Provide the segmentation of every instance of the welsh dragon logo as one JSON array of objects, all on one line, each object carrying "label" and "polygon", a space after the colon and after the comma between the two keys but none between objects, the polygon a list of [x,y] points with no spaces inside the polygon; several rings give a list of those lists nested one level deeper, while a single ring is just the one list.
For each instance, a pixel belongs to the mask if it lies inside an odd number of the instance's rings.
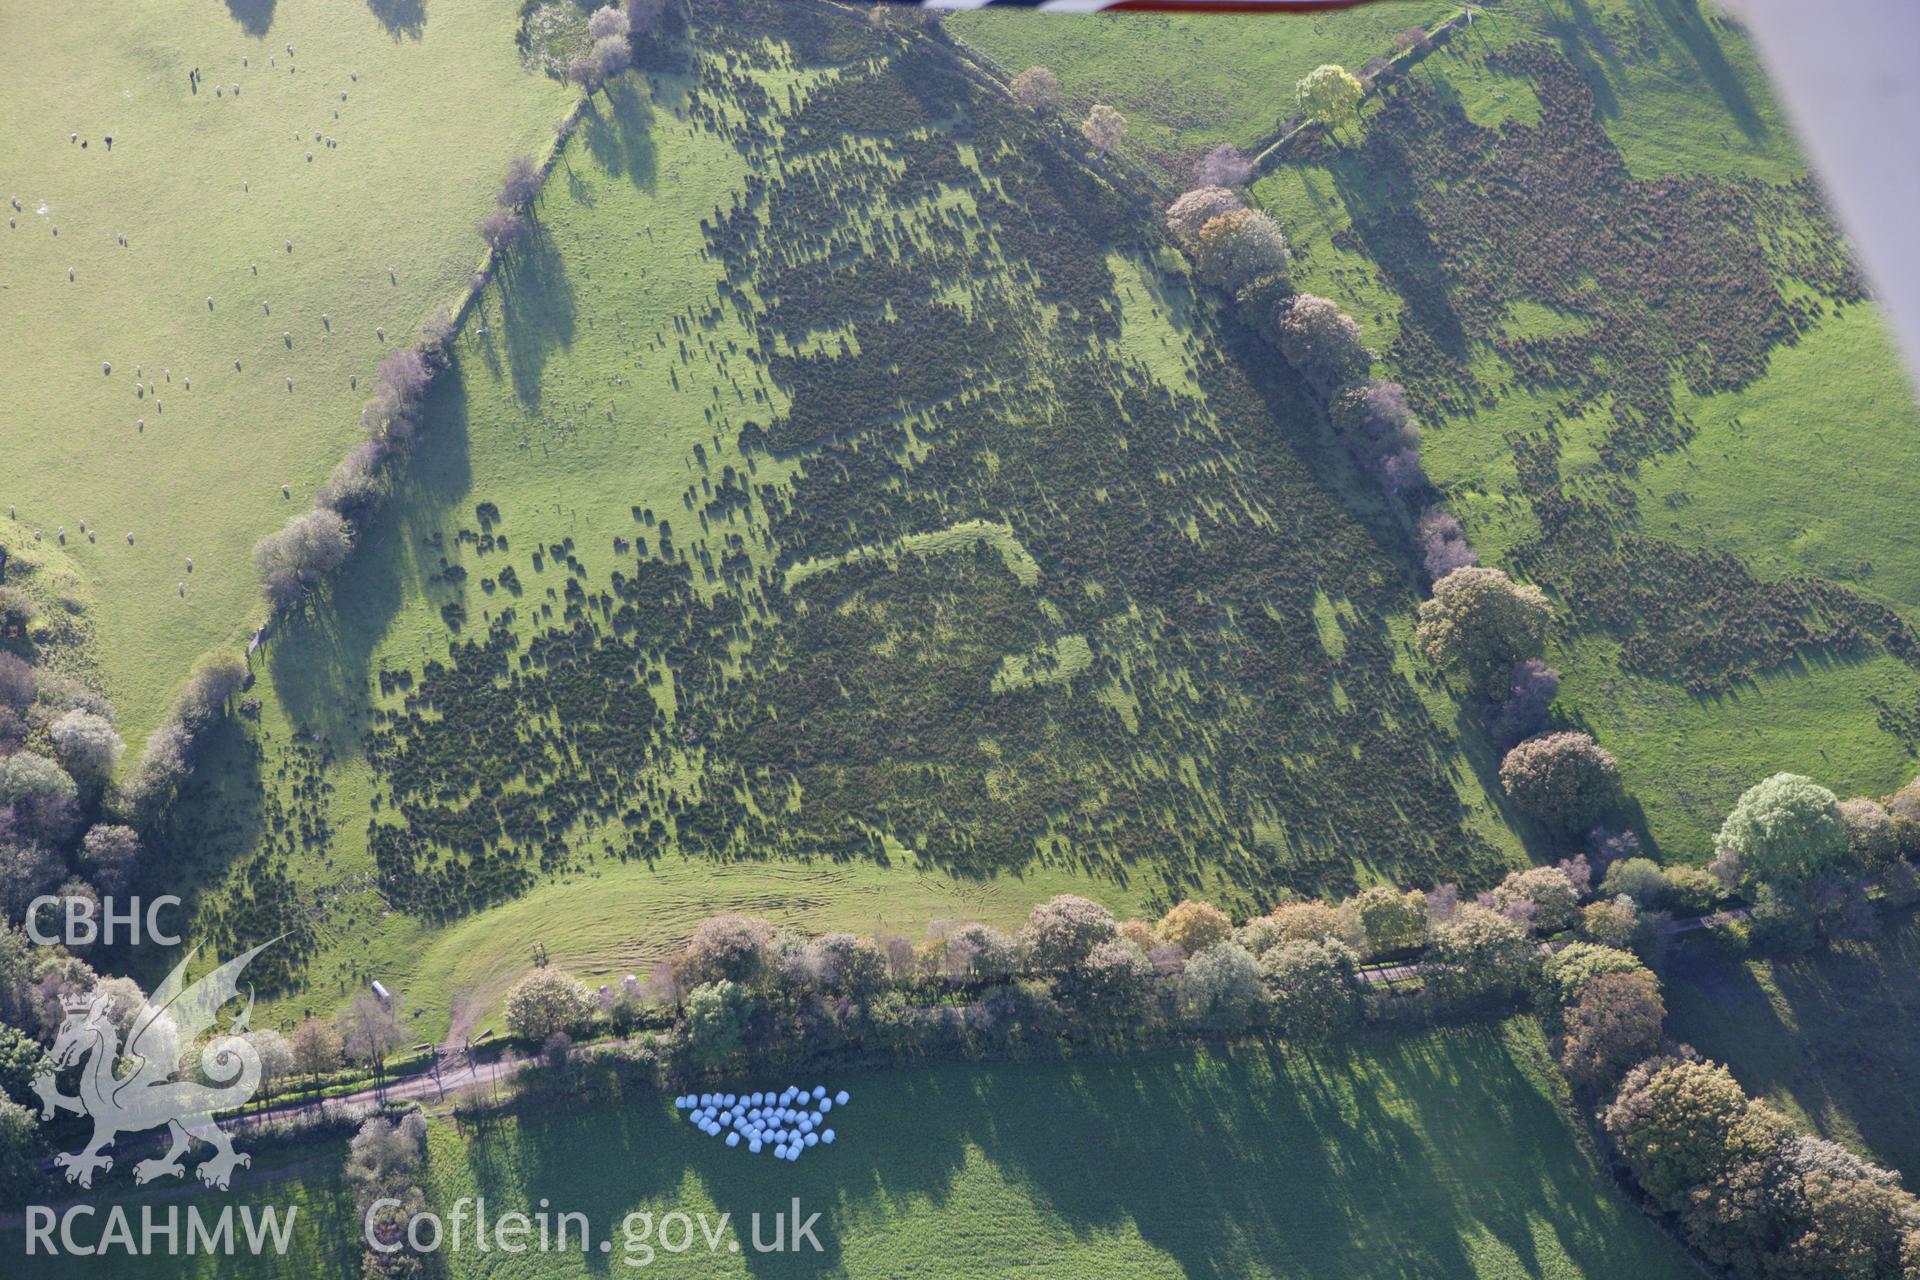
[{"label": "welsh dragon logo", "polygon": [[[198,1053],[198,1066],[212,1086],[174,1078],[182,1066],[181,1047],[195,1044],[224,1004],[239,995],[239,974],[267,944],[261,944],[189,985],[184,977],[195,952],[190,952],[134,1015],[122,1046],[107,994],[65,999],[65,1017],[51,1052],[53,1068],[38,1075],[32,1085],[41,1100],[43,1121],[66,1109],[94,1120],[92,1139],[79,1151],[53,1157],[69,1181],[91,1188],[94,1172],[112,1168],[112,1158],[103,1152],[119,1134],[168,1127],[172,1144],[163,1156],[138,1162],[133,1171],[137,1183],[184,1174],[183,1159],[195,1138],[215,1149],[195,1170],[207,1186],[226,1190],[235,1167],[249,1165],[251,1156],[233,1151],[229,1136],[214,1123],[214,1114],[250,1101],[260,1082],[261,1065],[256,1049],[243,1038],[252,1008],[251,992],[240,1015]],[[59,1093],[54,1073],[83,1060],[77,1097]]]}]

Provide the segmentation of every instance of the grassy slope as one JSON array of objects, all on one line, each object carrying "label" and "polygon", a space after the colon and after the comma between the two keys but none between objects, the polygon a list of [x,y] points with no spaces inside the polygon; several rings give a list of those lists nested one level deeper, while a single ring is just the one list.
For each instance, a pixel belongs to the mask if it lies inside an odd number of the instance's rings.
[{"label": "grassy slope", "polygon": [[[492,287],[457,345],[459,378],[437,420],[457,429],[425,433],[401,508],[372,532],[322,626],[291,629],[262,665],[262,740],[270,753],[299,736],[321,733],[340,762],[327,773],[336,828],[323,857],[296,865],[294,877],[309,892],[348,886],[308,972],[307,987],[269,1013],[284,1019],[344,1002],[376,975],[425,1012],[412,1026],[422,1036],[487,1025],[538,941],[568,970],[604,982],[648,967],[685,939],[701,917],[738,908],[810,928],[895,929],[919,938],[929,920],[965,918],[1012,926],[1036,899],[1071,890],[1127,910],[1139,898],[1122,887],[1061,870],[981,883],[874,866],[714,865],[672,857],[651,866],[610,862],[442,930],[380,906],[361,879],[373,871],[363,829],[374,787],[360,750],[373,671],[444,658],[449,635],[438,608],[450,593],[431,580],[439,559],[428,538],[451,539],[482,499],[498,504],[507,530],[534,545],[576,535],[582,562],[603,572],[615,565],[608,539],[632,527],[630,507],[676,511],[702,445],[717,468],[740,457],[706,425],[720,369],[674,362],[658,344],[689,311],[711,305],[713,277],[698,231],[701,218],[730,199],[745,170],[740,154],[712,131],[664,122],[685,86],[667,79],[658,109],[640,81],[603,105],[600,122],[580,131],[539,206],[542,240]],[[207,799],[202,813],[243,805],[252,786],[287,792],[281,778],[261,778],[249,749],[229,741],[230,758],[211,770],[225,799]],[[258,832],[249,830],[208,859],[213,875]],[[744,331],[721,331],[714,341],[744,340]],[[493,602],[474,590],[476,616]],[[530,595],[546,586],[529,574]]]},{"label": "grassy slope", "polygon": [[[403,502],[368,534],[356,565],[316,623],[286,629],[259,665],[264,709],[257,729],[227,737],[189,809],[179,856],[195,884],[220,885],[207,909],[243,915],[256,889],[250,854],[288,811],[326,824],[325,836],[289,859],[268,858],[316,925],[305,985],[268,1011],[275,1022],[338,1005],[375,976],[404,993],[419,1035],[485,1025],[538,941],[565,967],[602,981],[644,969],[708,913],[740,907],[816,928],[893,929],[918,938],[929,920],[971,918],[1012,925],[1031,902],[1062,890],[1086,893],[1124,911],[1140,909],[1156,887],[1149,876],[1092,877],[1067,859],[1048,859],[1019,874],[972,880],[917,866],[914,850],[891,844],[888,867],[860,861],[814,864],[686,861],[672,852],[646,866],[609,857],[623,833],[590,824],[567,837],[580,865],[552,885],[439,930],[380,902],[364,829],[378,789],[362,751],[373,708],[400,705],[373,692],[377,671],[414,671],[446,656],[450,637],[440,606],[463,601],[473,636],[509,604],[525,623],[562,583],[564,571],[530,572],[526,552],[571,536],[590,584],[621,564],[611,538],[640,531],[630,512],[649,508],[684,525],[688,488],[728,466],[752,470],[756,484],[783,484],[798,462],[738,452],[728,416],[753,393],[778,413],[784,396],[747,355],[750,335],[729,307],[703,327],[688,322],[713,307],[716,268],[701,239],[700,220],[733,201],[747,166],[731,139],[686,117],[683,80],[635,80],[598,106],[539,202],[540,237],[487,292],[457,346],[458,368],[410,469]],[[1186,351],[1199,341],[1183,290],[1140,262],[1116,256],[1123,323],[1117,349],[1175,389],[1192,385]],[[1454,759],[1447,770],[1474,836],[1503,863],[1526,856],[1479,784],[1491,762]],[[480,501],[496,504],[526,591],[518,601],[477,586],[501,564],[456,548]],[[1451,729],[1457,710],[1442,691],[1421,689],[1428,716]],[[456,588],[438,575],[443,556],[467,561],[474,575]],[[324,751],[325,768],[306,783],[288,762]],[[775,93],[806,72],[766,73]],[[1365,880],[1392,876],[1392,863],[1358,868]],[[757,564],[769,556],[756,537],[746,543]],[[1347,628],[1369,625],[1342,602]]]},{"label": "grassy slope", "polygon": [[[1684,449],[1658,457],[1631,476],[1645,532],[1680,544],[1730,552],[1761,578],[1808,574],[1841,582],[1911,617],[1920,589],[1907,541],[1897,535],[1920,445],[1920,413],[1877,306],[1836,307],[1795,345],[1777,349],[1764,376],[1740,390],[1702,397],[1679,388],[1676,410],[1697,434]],[[1552,657],[1567,678],[1560,705],[1618,754],[1654,837],[1670,857],[1703,860],[1726,807],[1757,777],[1784,767],[1804,771],[1843,791],[1885,793],[1913,774],[1912,747],[1880,726],[1876,701],[1910,707],[1920,686],[1912,669],[1887,656],[1793,664],[1719,696],[1701,697],[1620,668],[1605,638],[1569,635]],[[1538,114],[1527,85],[1484,66],[1485,55],[1515,40],[1546,37],[1584,73],[1602,125],[1636,178],[1697,174],[1785,183],[1806,170],[1749,49],[1735,31],[1707,28],[1684,3],[1633,6],[1532,0],[1506,6],[1414,72],[1456,93],[1469,118],[1484,126]],[[1423,458],[1486,559],[1494,563],[1538,530],[1517,486],[1507,438],[1552,417],[1558,392],[1515,387],[1496,355],[1476,354],[1476,374],[1500,391],[1493,403],[1428,424]],[[1297,284],[1340,301],[1382,351],[1394,340],[1399,301],[1367,257],[1331,243],[1351,225],[1331,172],[1317,165],[1286,165],[1258,184],[1257,195],[1281,220],[1300,251]],[[1596,413],[1563,432],[1563,474],[1599,471],[1591,446]],[[1629,49],[1608,38],[1608,18],[1639,11],[1652,44]],[[1517,307],[1511,330],[1543,335],[1579,320]]]},{"label": "grassy slope", "polygon": [[1700,946],[1681,954],[1666,989],[1671,1034],[1729,1065],[1747,1088],[1793,1114],[1815,1132],[1854,1147],[1884,1165],[1909,1171],[1920,1167],[1920,1046],[1913,1034],[1920,1009],[1911,978],[1920,959],[1920,922],[1909,921],[1873,943],[1795,961],[1734,960]]},{"label": "grassy slope", "polygon": [[1295,112],[1293,84],[1321,63],[1336,62],[1357,70],[1373,57],[1389,53],[1395,36],[1417,23],[1434,26],[1459,7],[1439,0],[1421,0],[1253,23],[1233,16],[1132,14],[1079,18],[985,9],[957,13],[946,20],[951,34],[997,61],[1011,75],[1032,64],[1048,66],[1059,76],[1068,110],[1081,115],[1095,101],[1112,105],[1128,118],[1128,140],[1120,152],[1144,163],[1170,184],[1184,184],[1191,160],[1222,142],[1249,149],[1272,133],[1279,121]]},{"label": "grassy slope", "polygon": [[513,41],[517,11],[499,0],[438,0],[417,28],[390,32],[367,6],[260,2],[73,9],[53,21],[15,8],[0,17],[0,181],[24,207],[0,242],[0,311],[6,315],[7,358],[0,362],[0,431],[9,460],[0,504],[17,506],[22,531],[66,529],[69,552],[96,585],[102,673],[136,748],[192,660],[213,645],[244,638],[258,614],[250,552],[254,540],[300,508],[355,437],[367,379],[388,343],[406,341],[436,303],[454,297],[479,257],[471,231],[510,155],[541,149],[567,104],[566,90],[522,69]]},{"label": "grassy slope", "polygon": [[[1162,1276],[1548,1278],[1691,1275],[1683,1255],[1605,1183],[1549,1085],[1544,1042],[1530,1021],[1474,1028],[1383,1041],[1308,1057],[1253,1048],[1073,1065],[953,1066],[829,1080],[854,1092],[835,1146],[789,1167],[727,1149],[677,1121],[665,1106],[596,1106],[521,1117],[464,1137],[437,1125],[430,1146],[431,1195],[444,1213],[459,1196],[485,1195],[489,1215],[537,1206],[583,1213],[601,1237],[631,1212],[731,1214],[746,1242],[750,1216],[800,1200],[805,1214],[817,1211],[824,1254],[777,1257],[696,1251],[655,1261],[697,1275],[1004,1276],[1010,1266],[1051,1277]],[[550,1279],[606,1273],[599,1255],[481,1255],[470,1250],[447,1258],[450,1277]],[[306,1274],[264,1265],[249,1275]]]}]

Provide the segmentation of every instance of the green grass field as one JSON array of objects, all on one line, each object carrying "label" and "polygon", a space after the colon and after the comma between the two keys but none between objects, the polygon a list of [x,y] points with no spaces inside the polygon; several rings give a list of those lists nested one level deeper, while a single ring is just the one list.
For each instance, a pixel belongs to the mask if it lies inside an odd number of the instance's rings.
[{"label": "green grass field", "polygon": [[1224,16],[1133,14],[1069,21],[1010,10],[976,10],[957,13],[946,20],[951,35],[995,60],[1010,77],[1030,65],[1048,66],[1061,80],[1066,113],[1077,119],[1095,102],[1110,104],[1128,118],[1128,138],[1120,153],[1145,165],[1173,190],[1185,189],[1193,160],[1223,142],[1251,150],[1296,111],[1294,84],[1317,66],[1332,61],[1357,70],[1373,58],[1390,54],[1395,37],[1418,23],[1432,28],[1460,8],[1443,0],[1408,1],[1258,23]]},{"label": "green grass field", "polygon": [[[1549,1278],[1694,1275],[1681,1252],[1605,1182],[1554,1088],[1539,1028],[1524,1019],[1499,1026],[1399,1037],[1309,1057],[1253,1047],[1073,1065],[955,1066],[826,1079],[855,1098],[836,1118],[839,1141],[791,1166],[749,1156],[696,1133],[663,1104],[554,1108],[460,1134],[437,1122],[429,1142],[429,1195],[445,1216],[460,1197],[485,1196],[489,1216],[538,1207],[582,1213],[613,1254],[447,1255],[447,1276],[556,1280],[624,1269],[620,1222],[632,1212],[732,1215],[743,1253],[720,1250],[656,1255],[655,1264],[693,1275],[1006,1276],[1010,1267],[1048,1277],[1164,1276]],[[819,1212],[820,1255],[755,1255],[748,1246],[751,1214],[786,1208],[797,1195],[805,1213]],[[302,1203],[328,1192],[317,1171],[294,1185]],[[285,1265],[248,1271],[261,1276],[312,1275]],[[250,1198],[269,1201],[283,1184],[264,1184]]]},{"label": "green grass field", "polygon": [[1665,985],[1670,1034],[1731,1067],[1749,1092],[1768,1100],[1818,1134],[1842,1142],[1887,1167],[1906,1170],[1920,1167],[1920,1054],[1913,1031],[1920,1010],[1911,977],[1920,958],[1920,923],[1909,920],[1873,942],[1793,961],[1736,960],[1699,945],[1678,953],[1672,977]]},{"label": "green grass field", "polygon": [[[1521,570],[1561,591],[1564,623],[1550,657],[1565,677],[1559,708],[1615,752],[1641,807],[1642,827],[1668,858],[1705,860],[1723,813],[1753,779],[1783,768],[1806,772],[1843,792],[1884,794],[1914,775],[1920,674],[1874,638],[1911,622],[1920,587],[1899,529],[1920,411],[1876,304],[1839,302],[1805,283],[1805,246],[1838,246],[1834,234],[1781,209],[1806,169],[1741,32],[1685,2],[1632,5],[1535,0],[1502,6],[1413,70],[1409,94],[1493,131],[1492,155],[1524,156],[1542,117],[1536,85],[1502,58],[1518,47],[1542,48],[1576,75],[1607,150],[1644,190],[1719,192],[1755,201],[1759,226],[1781,217],[1793,230],[1765,230],[1744,256],[1771,261],[1786,307],[1807,306],[1798,328],[1712,387],[1695,387],[1671,364],[1671,388],[1644,383],[1629,414],[1669,415],[1685,440],[1641,445],[1616,424],[1619,370],[1634,359],[1608,309],[1645,307],[1653,321],[1700,304],[1646,294],[1632,301],[1626,272],[1604,292],[1546,300],[1515,286],[1501,315],[1482,315],[1487,284],[1465,260],[1481,249],[1438,242],[1451,233],[1444,182],[1394,180],[1398,142],[1381,151],[1358,145],[1274,170],[1255,190],[1296,244],[1296,284],[1340,301],[1386,358],[1384,371],[1429,398],[1422,460],[1487,562]],[[1525,370],[1526,342],[1560,342],[1552,357],[1570,370],[1592,332],[1596,363],[1581,382]],[[1559,543],[1540,517],[1564,496],[1599,513]],[[1851,615],[1865,639],[1826,644],[1832,615]],[[1713,247],[1706,220],[1695,222],[1701,256],[1743,252]],[[1661,584],[1655,567],[1677,559],[1670,547],[1695,555]],[[1536,227],[1561,216],[1545,205],[1527,207]],[[1599,559],[1616,537],[1634,540],[1618,558]],[[1734,350],[1743,340],[1728,329],[1707,340]],[[1523,473],[1516,449],[1545,447]],[[1831,604],[1807,605],[1801,578]],[[1423,212],[1397,222],[1417,190]],[[1713,671],[1694,666],[1714,644]],[[1700,640],[1689,619],[1720,635]]]},{"label": "green grass field", "polygon": [[154,4],[123,11],[75,10],[54,21],[16,9],[0,16],[0,164],[12,225],[0,233],[0,306],[9,319],[0,390],[10,428],[0,506],[17,508],[17,536],[66,534],[67,551],[94,587],[99,669],[135,751],[195,658],[215,645],[242,642],[262,616],[251,559],[252,543],[301,508],[359,432],[358,415],[382,352],[409,340],[436,304],[456,299],[480,257],[471,226],[487,208],[508,157],[545,148],[571,93],[520,64],[515,6],[495,0],[435,0],[434,6],[328,5],[306,0],[237,0],[232,4]]}]

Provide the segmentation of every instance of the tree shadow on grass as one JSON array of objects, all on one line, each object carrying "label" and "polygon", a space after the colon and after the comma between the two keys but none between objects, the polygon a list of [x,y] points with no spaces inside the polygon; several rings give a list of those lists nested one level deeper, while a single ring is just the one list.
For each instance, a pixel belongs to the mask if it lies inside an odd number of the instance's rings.
[{"label": "tree shadow on grass", "polygon": [[395,40],[407,37],[417,41],[422,38],[426,19],[426,0],[367,0],[369,10]]},{"label": "tree shadow on grass", "polygon": [[[265,832],[261,751],[248,731],[233,718],[222,718],[196,747],[194,770],[155,829],[147,833],[148,850],[131,887],[135,895],[149,900],[169,893],[182,899],[182,906],[157,918],[163,931],[180,932],[179,925],[196,914],[204,897],[224,885],[229,871],[259,846]],[[97,965],[135,977],[148,991],[179,961],[181,952],[169,947],[142,945],[120,948],[111,958],[89,957]]]},{"label": "tree shadow on grass", "polygon": [[263,37],[271,28],[277,0],[226,0],[226,5],[233,19],[239,23],[244,33],[250,36]]},{"label": "tree shadow on grass", "polygon": [[1673,998],[1675,1032],[1706,1054],[1727,1063],[1750,1093],[1787,1095],[1822,1137],[1864,1144],[1878,1163],[1910,1171],[1920,1167],[1920,1045],[1908,1031],[1920,1020],[1920,997],[1911,976],[1920,965],[1920,925],[1909,919],[1887,922],[1887,933],[1877,940],[1811,956],[1771,961],[1772,999],[1743,958],[1728,957],[1704,943],[1688,943],[1672,973],[1688,985]]},{"label": "tree shadow on grass", "polygon": [[455,368],[435,381],[411,452],[396,480],[393,493],[358,539],[353,555],[335,581],[331,594],[302,616],[288,621],[267,648],[276,692],[296,728],[321,733],[341,752],[357,751],[365,725],[372,657],[407,598],[445,596],[448,589],[433,581],[443,550],[425,541],[440,534],[446,513],[466,499],[471,485],[465,377]]},{"label": "tree shadow on grass", "polygon": [[1361,248],[1383,274],[1387,289],[1403,301],[1403,326],[1410,323],[1450,359],[1464,364],[1470,353],[1465,326],[1454,309],[1442,255],[1418,203],[1421,183],[1403,149],[1384,137],[1370,136],[1360,149],[1340,152],[1327,167]]},{"label": "tree shadow on grass", "polygon": [[515,394],[524,406],[538,406],[542,394],[541,379],[546,361],[554,350],[569,347],[574,337],[578,301],[562,255],[545,226],[535,221],[502,270],[500,297],[507,362]]},{"label": "tree shadow on grass", "polygon": [[640,190],[651,192],[655,189],[657,165],[656,149],[652,140],[653,110],[651,103],[628,83],[610,84],[605,91],[607,109],[603,111],[596,102],[587,114],[583,132],[585,144],[590,155],[611,174],[626,177]]},{"label": "tree shadow on grass", "polygon": [[1767,130],[1745,85],[1727,58],[1717,37],[1701,14],[1697,0],[1641,0],[1642,4],[1652,9],[1685,47],[1695,65],[1747,138],[1756,139],[1765,135]]},{"label": "tree shadow on grass", "polygon": [[1597,115],[1605,119],[1619,115],[1620,103],[1611,78],[1624,70],[1614,48],[1605,38],[1585,0],[1568,0],[1568,12],[1564,15],[1554,11],[1543,14],[1540,21],[1542,29],[1557,42],[1561,53],[1587,84],[1593,95]]},{"label": "tree shadow on grass", "polygon": [[[1490,1235],[1512,1250],[1525,1275],[1544,1272],[1535,1250],[1543,1226],[1577,1262],[1605,1263],[1623,1216],[1552,1106],[1517,1070],[1496,1031],[1475,1027],[1421,1038],[1381,1035],[1351,1047],[1297,1052],[1250,1044],[1213,1056],[1197,1071],[1180,1058],[1076,1066],[1066,1087],[1047,1091],[1000,1073],[986,1099],[999,1128],[998,1161],[1023,1168],[1036,1191],[1069,1220],[1112,1227],[1130,1219],[1146,1241],[1174,1257],[1185,1275],[1241,1275],[1257,1270],[1335,1275],[1473,1274],[1477,1264],[1466,1242]],[[1152,1177],[1116,1178],[1116,1167],[1153,1171]],[[1087,1135],[1083,1144],[1061,1143],[1062,1134]]]},{"label": "tree shadow on grass", "polygon": [[[548,1108],[520,1120],[518,1150],[473,1149],[483,1191],[585,1208],[596,1221],[615,1222],[634,1207],[670,1211],[681,1179],[692,1175],[746,1237],[749,1215],[783,1210],[797,1196],[804,1214],[820,1210],[821,1254],[741,1255],[756,1276],[834,1273],[845,1263],[843,1241],[869,1242],[894,1217],[901,1263],[923,1262],[925,1222],[940,1217],[939,1238],[967,1240],[983,1259],[1019,1246],[997,1234],[995,1205],[974,1202],[982,1160],[1058,1232],[1027,1265],[1046,1266],[1056,1249],[1106,1249],[1132,1231],[1189,1276],[1237,1276],[1256,1273],[1377,1276],[1477,1274],[1485,1244],[1497,1240],[1524,1274],[1543,1274],[1559,1261],[1538,1251],[1550,1239],[1586,1274],[1615,1274],[1659,1245],[1649,1231],[1626,1245],[1630,1215],[1579,1148],[1555,1105],[1517,1067],[1500,1031],[1479,1026],[1410,1039],[1388,1034],[1354,1047],[1291,1052],[1260,1045],[1073,1063],[965,1064],[852,1075],[822,1070],[792,1082],[850,1088],[855,1100],[835,1117],[839,1143],[790,1165],[751,1155],[689,1130],[682,1115],[652,1108]],[[778,1088],[787,1080],[742,1078],[725,1088]]]}]

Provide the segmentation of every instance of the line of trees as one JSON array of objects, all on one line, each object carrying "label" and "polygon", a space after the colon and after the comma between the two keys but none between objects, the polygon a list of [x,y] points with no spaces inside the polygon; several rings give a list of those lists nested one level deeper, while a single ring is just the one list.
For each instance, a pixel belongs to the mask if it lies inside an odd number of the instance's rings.
[{"label": "line of trees", "polygon": [[[256,544],[254,555],[264,598],[277,613],[297,609],[348,560],[357,537],[389,492],[393,467],[406,451],[421,420],[430,386],[447,364],[457,311],[443,304],[427,321],[416,344],[390,352],[377,367],[373,393],[362,412],[363,439],[350,450],[316,494],[314,506]],[[657,31],[665,11],[665,0],[631,0],[625,5],[598,8],[587,21],[593,47],[569,67],[569,75],[590,96],[632,65],[631,38]],[[494,261],[508,253],[529,231],[533,205],[544,177],[533,158],[522,155],[511,160],[492,209],[475,227]],[[489,273],[482,269],[469,281],[470,294],[485,285]]]},{"label": "line of trees", "polygon": [[[1064,894],[1036,907],[1017,933],[978,923],[935,925],[924,940],[782,931],[763,919],[732,913],[703,920],[683,949],[646,978],[593,992],[564,972],[538,967],[514,988],[506,1002],[507,1029],[524,1043],[552,1051],[555,1040],[661,1024],[660,1010],[679,1033],[672,1059],[684,1071],[712,1070],[742,1058],[874,1037],[912,1053],[941,1038],[1103,1040],[1268,1029],[1307,1040],[1338,1035],[1392,999],[1362,979],[1364,961],[1408,956],[1427,1013],[1526,991],[1544,935],[1616,943],[1656,954],[1669,918],[1661,908],[1681,898],[1644,880],[1598,876],[1584,854],[1556,866],[1521,869],[1476,898],[1448,884],[1427,892],[1374,885],[1341,902],[1291,900],[1240,924],[1211,902],[1183,900],[1155,921],[1121,920],[1088,899]],[[1644,909],[1622,885],[1644,895]]]},{"label": "line of trees", "polygon": [[[1402,385],[1371,376],[1375,355],[1365,347],[1359,325],[1331,300],[1292,290],[1285,235],[1267,214],[1247,208],[1240,192],[1211,178],[1236,172],[1210,155],[1195,172],[1202,183],[1171,202],[1164,219],[1173,239],[1187,249],[1199,277],[1233,295],[1243,315],[1270,340],[1325,404],[1333,431],[1363,471],[1419,512],[1413,522],[1417,552],[1433,590],[1420,607],[1417,642],[1431,663],[1454,678],[1468,705],[1477,710],[1491,740],[1506,753],[1499,776],[1512,803],[1563,844],[1616,817],[1625,802],[1616,761],[1586,733],[1550,732],[1550,710],[1561,680],[1544,658],[1553,612],[1543,592],[1479,561],[1458,519],[1441,505],[1421,465],[1421,429]],[[1322,66],[1298,83],[1298,98],[1304,115],[1333,131],[1353,123],[1364,86],[1338,66]],[[1396,45],[1401,56],[1424,51],[1432,42],[1416,27]]]},{"label": "line of trees", "polygon": [[[404,456],[422,422],[426,400],[435,378],[449,365],[455,312],[444,305],[427,321],[416,344],[389,352],[377,366],[373,391],[362,411],[363,439],[349,451],[316,493],[314,506],[256,544],[254,556],[264,598],[277,613],[296,610],[349,560],[358,532],[364,529],[389,493],[394,465]],[[506,255],[530,231],[533,206],[545,176],[532,156],[520,155],[509,161],[492,209],[475,227],[489,251],[489,266]],[[592,19],[599,27],[630,22],[623,10],[597,10]],[[470,280],[470,291],[484,287],[489,272],[483,268]],[[625,25],[617,39],[626,47]]]},{"label": "line of trees", "polygon": [[[670,1058],[677,1069],[696,1072],[767,1054],[825,1052],[850,1042],[877,1043],[911,1055],[938,1044],[1131,1039],[1269,1029],[1294,1038],[1324,1038],[1402,1006],[1430,1014],[1510,1001],[1540,987],[1544,940],[1566,960],[1544,960],[1561,1009],[1574,1010],[1580,993],[1562,976],[1565,964],[1624,956],[1634,973],[1662,963],[1676,914],[1696,918],[1748,895],[1756,941],[1784,932],[1768,913],[1800,912],[1806,942],[1862,937],[1873,925],[1866,892],[1876,887],[1897,905],[1920,900],[1920,880],[1906,854],[1920,851],[1920,779],[1889,800],[1841,802],[1806,780],[1783,774],[1755,786],[1729,816],[1712,869],[1661,865],[1642,855],[1634,835],[1595,823],[1577,838],[1582,851],[1553,865],[1517,869],[1477,896],[1445,884],[1425,892],[1375,884],[1340,902],[1293,898],[1241,923],[1205,901],[1181,901],[1155,921],[1119,920],[1090,900],[1065,894],[1035,908],[1023,929],[1011,934],[984,924],[937,925],[919,943],[902,936],[805,935],[748,915],[726,914],[701,922],[686,947],[648,977],[593,991],[556,969],[536,969],[508,997],[507,1029],[524,1042],[564,1052],[572,1037],[671,1023],[678,1034]],[[1582,734],[1557,734],[1522,742],[1503,772],[1512,795],[1562,831],[1608,814],[1620,794],[1614,763]],[[1570,1013],[1566,1069],[1581,1083],[1624,1070],[1654,1002],[1640,982],[1618,981],[1597,989],[1589,1003]],[[1414,980],[1399,991],[1363,981],[1362,964],[1383,959],[1402,962]]]},{"label": "line of trees", "polygon": [[1897,1174],[1856,1156],[1837,1144],[1802,1132],[1769,1105],[1749,1098],[1730,1071],[1665,1038],[1666,1010],[1657,979],[1638,957],[1611,946],[1581,942],[1559,949],[1541,962],[1536,985],[1560,1063],[1581,1098],[1593,1101],[1604,1137],[1651,1204],[1707,1259],[1737,1277],[1920,1277],[1920,1200],[1901,1188]]},{"label": "line of trees", "polygon": [[388,353],[377,367],[374,392],[362,411],[363,438],[342,460],[316,494],[314,507],[291,518],[282,529],[264,537],[255,545],[254,558],[264,597],[274,612],[295,611],[349,559],[359,529],[364,527],[389,491],[392,466],[404,454],[419,425],[431,382],[448,363],[447,346],[455,329],[451,308],[442,306],[426,324],[417,343]]}]

